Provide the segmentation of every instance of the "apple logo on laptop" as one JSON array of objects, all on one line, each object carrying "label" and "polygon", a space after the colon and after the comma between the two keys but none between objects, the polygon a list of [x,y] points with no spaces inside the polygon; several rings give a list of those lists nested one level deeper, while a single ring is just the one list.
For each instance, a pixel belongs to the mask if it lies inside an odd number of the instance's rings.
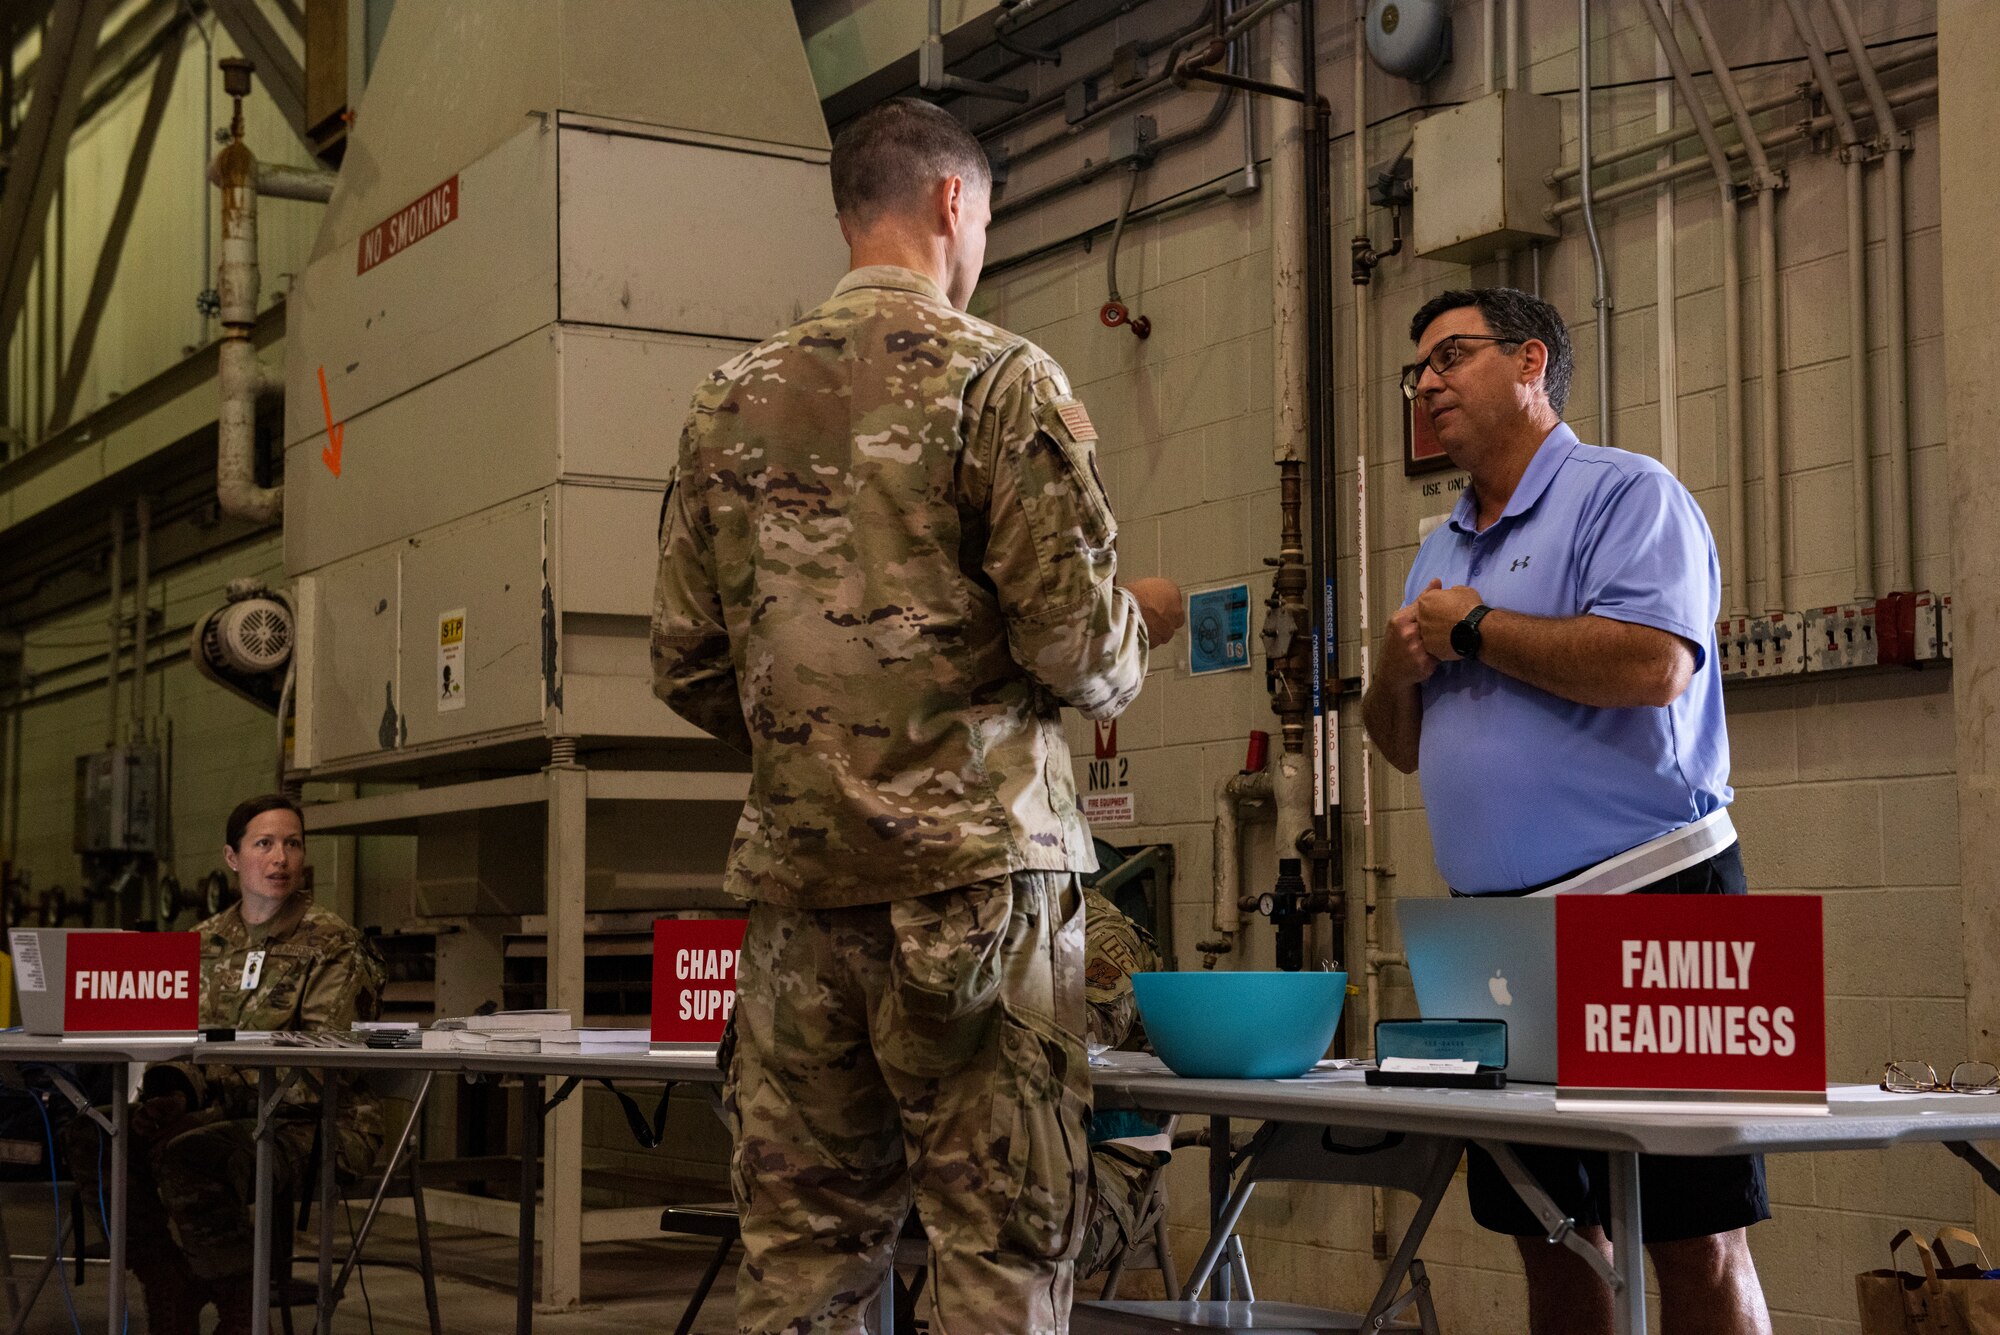
[{"label": "apple logo on laptop", "polygon": [[1489,991],[1495,1004],[1502,1006],[1511,1006],[1512,999],[1508,983],[1501,971],[1497,970],[1488,985]]}]

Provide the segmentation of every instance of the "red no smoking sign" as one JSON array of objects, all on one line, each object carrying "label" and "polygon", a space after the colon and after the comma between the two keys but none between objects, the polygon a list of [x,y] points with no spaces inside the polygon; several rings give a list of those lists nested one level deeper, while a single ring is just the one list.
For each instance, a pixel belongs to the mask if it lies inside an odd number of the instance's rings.
[{"label": "red no smoking sign", "polygon": [[735,1002],[738,961],[747,924],[744,920],[688,920],[660,919],[655,924],[651,1041],[656,1042],[719,1043]]},{"label": "red no smoking sign", "polygon": [[64,984],[64,1033],[189,1033],[199,1028],[200,941],[197,933],[108,932],[71,934],[67,940]]},{"label": "red no smoking sign", "polygon": [[1618,896],[1562,896],[1556,905],[1559,1105],[1725,1104],[1735,1111],[1823,1112],[1826,1106],[1825,1003],[1821,901],[1811,896]]}]

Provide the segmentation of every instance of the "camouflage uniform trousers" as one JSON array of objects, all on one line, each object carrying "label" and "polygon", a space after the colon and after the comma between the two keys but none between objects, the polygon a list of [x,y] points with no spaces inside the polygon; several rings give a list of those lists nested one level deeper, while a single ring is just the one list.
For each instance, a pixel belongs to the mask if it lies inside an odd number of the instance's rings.
[{"label": "camouflage uniform trousers", "polygon": [[738,1134],[731,1169],[746,1254],[738,1278],[737,1321],[744,1335],[858,1335],[888,1274],[896,1241],[913,1202],[930,1241],[930,1328],[934,1335],[1063,1334],[1068,1328],[1073,1263],[1088,1209],[1090,1083],[1083,1041],[1083,917],[1076,877],[1069,873],[1025,872],[890,904],[820,911],[753,904],[740,964],[736,1051],[724,1097]]},{"label": "camouflage uniform trousers", "polygon": [[[147,1283],[152,1271],[173,1271],[184,1265],[193,1277],[206,1282],[248,1281],[254,1241],[255,1153],[254,1120],[221,1118],[206,1120],[196,1113],[149,1142],[135,1140],[128,1157],[128,1232],[132,1269]],[[79,1116],[65,1131],[65,1150],[75,1179],[87,1202],[95,1202],[111,1159],[108,1144],[99,1152],[101,1133],[93,1121]],[[278,1200],[293,1199],[312,1147],[314,1121],[286,1118],[277,1122],[273,1154],[275,1194]],[[282,1247],[291,1235],[281,1223],[277,1235]]]},{"label": "camouflage uniform trousers", "polygon": [[1075,1263],[1075,1278],[1079,1281],[1104,1273],[1128,1247],[1144,1243],[1152,1234],[1158,1218],[1149,1195],[1157,1169],[1167,1156],[1113,1143],[1092,1146],[1092,1209],[1086,1232]]}]

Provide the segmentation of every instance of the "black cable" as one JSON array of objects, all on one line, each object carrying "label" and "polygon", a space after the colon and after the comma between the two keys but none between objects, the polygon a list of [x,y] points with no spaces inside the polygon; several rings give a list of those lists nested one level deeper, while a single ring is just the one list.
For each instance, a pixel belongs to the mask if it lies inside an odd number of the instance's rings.
[{"label": "black cable", "polygon": [[362,1259],[358,1236],[353,1214],[351,1201],[343,1199],[342,1203],[349,1228],[351,1245],[355,1247],[355,1265],[354,1272],[359,1284],[364,1303],[370,1335],[376,1335],[375,1320],[372,1308],[372,1300],[367,1290],[365,1268]]},{"label": "black cable", "polygon": [[[1810,57],[1803,53],[1795,56],[1778,57],[1725,67],[1733,74],[1808,62]],[[1593,93],[1664,85],[1673,82],[1672,74],[1612,83],[1593,84]],[[1935,31],[1863,44],[1867,50],[1877,50],[1920,41],[1933,40],[1939,35]],[[1575,87],[1546,91],[1543,96],[1575,96],[1579,90]],[[1714,77],[1715,69],[1711,67],[1692,71],[1695,77]],[[1828,49],[1828,57],[1848,54],[1848,48]]]}]

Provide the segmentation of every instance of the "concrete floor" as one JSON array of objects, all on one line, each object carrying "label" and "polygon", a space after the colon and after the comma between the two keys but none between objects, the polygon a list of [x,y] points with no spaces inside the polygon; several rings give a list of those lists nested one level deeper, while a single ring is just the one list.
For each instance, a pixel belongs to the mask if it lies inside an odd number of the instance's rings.
[{"label": "concrete floor", "polygon": [[[592,1244],[583,1251],[583,1289],[589,1303],[578,1311],[537,1315],[536,1330],[554,1335],[596,1335],[635,1330],[672,1331],[711,1253],[710,1243],[661,1241]],[[436,1226],[432,1230],[442,1328],[453,1335],[499,1335],[512,1330],[515,1314],[515,1240]],[[334,1335],[372,1335],[394,1331],[428,1335],[422,1284],[414,1267],[417,1255],[413,1223],[384,1214],[372,1233],[363,1270],[364,1286],[353,1283],[332,1324]],[[28,1335],[96,1335],[106,1329],[105,1267],[90,1264],[85,1284],[71,1291],[78,1325],[73,1325],[54,1278],[40,1296],[23,1331]],[[43,1254],[50,1231],[49,1208],[10,1203],[3,1217],[15,1255]],[[733,1333],[733,1265],[719,1279],[694,1329],[704,1335]],[[132,1331],[145,1331],[143,1293],[132,1282]],[[293,1312],[293,1327],[302,1335],[311,1330],[315,1316],[308,1306]],[[301,1234],[295,1255],[314,1256],[316,1239]],[[14,1261],[15,1274],[32,1278],[38,1261]],[[293,1273],[308,1282],[315,1274],[312,1262],[301,1259]],[[213,1308],[204,1313],[203,1331],[213,1328]],[[282,1330],[273,1312],[273,1331]]]}]

